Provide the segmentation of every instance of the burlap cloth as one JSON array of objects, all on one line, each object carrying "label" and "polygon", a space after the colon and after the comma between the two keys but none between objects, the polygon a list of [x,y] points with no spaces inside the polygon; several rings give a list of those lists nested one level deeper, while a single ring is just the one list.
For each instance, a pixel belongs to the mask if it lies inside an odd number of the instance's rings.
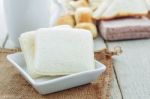
[{"label": "burlap cloth", "polygon": [[110,96],[109,90],[110,84],[112,77],[112,62],[111,55],[104,50],[100,52],[95,53],[95,58],[104,64],[105,64],[107,68],[105,72],[95,81],[90,84],[89,84],[74,88],[59,92],[42,96],[43,95],[38,94],[32,87],[19,73],[11,64],[7,61],[6,56],[9,54],[16,52],[17,50],[0,49],[0,99],[109,99],[109,94]]}]

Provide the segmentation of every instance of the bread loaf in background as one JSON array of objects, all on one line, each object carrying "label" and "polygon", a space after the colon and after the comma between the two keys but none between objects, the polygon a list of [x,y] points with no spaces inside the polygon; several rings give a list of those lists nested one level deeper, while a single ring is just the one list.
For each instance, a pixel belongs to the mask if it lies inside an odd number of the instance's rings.
[{"label": "bread loaf in background", "polygon": [[57,26],[58,25],[69,25],[73,27],[74,27],[75,23],[75,20],[73,15],[67,14],[66,15],[60,16],[57,20],[55,25]]},{"label": "bread loaf in background", "polygon": [[92,10],[96,10],[98,7],[104,0],[88,0],[89,4],[89,6],[90,6]]},{"label": "bread loaf in background", "polygon": [[150,38],[150,20],[146,18],[142,19],[140,18],[124,18],[122,19],[118,19],[106,21],[101,21],[99,27],[100,33],[101,31],[101,36],[106,40],[112,41],[115,40],[120,40],[135,39],[146,38]]},{"label": "bread loaf in background", "polygon": [[89,6],[88,1],[89,0],[78,0],[74,1],[72,0],[70,3],[71,6],[75,9],[82,7],[88,7]]},{"label": "bread loaf in background", "polygon": [[[147,8],[144,0],[106,0],[103,4],[104,7],[103,8],[101,4],[100,8],[96,9],[94,13],[93,14],[93,18],[97,20],[108,20],[116,18],[127,17],[143,16],[146,16],[148,12],[148,9]],[[105,6],[104,4],[105,2]]]},{"label": "bread loaf in background", "polygon": [[76,24],[84,22],[92,22],[92,10],[88,7],[80,7],[82,8],[78,8],[75,12],[75,16]]}]

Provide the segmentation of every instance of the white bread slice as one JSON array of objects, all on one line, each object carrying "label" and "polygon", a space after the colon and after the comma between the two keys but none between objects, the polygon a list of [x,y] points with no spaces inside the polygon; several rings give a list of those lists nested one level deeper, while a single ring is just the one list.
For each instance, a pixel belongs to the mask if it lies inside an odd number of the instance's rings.
[{"label": "white bread slice", "polygon": [[114,0],[103,0],[98,6],[96,10],[94,11],[92,16],[94,17],[92,18],[99,20],[100,19],[102,15],[112,3]]},{"label": "white bread slice", "polygon": [[35,35],[35,31],[30,31],[32,32],[27,32],[22,34],[19,39],[22,51],[23,52],[27,67],[27,69],[30,75],[34,78],[41,76],[39,75],[35,72],[34,65],[34,45]]},{"label": "white bread slice", "polygon": [[75,10],[74,9],[70,4],[71,1],[72,3],[72,0],[58,0],[59,3],[63,6],[63,10],[68,11],[70,12],[71,10],[71,12]]},{"label": "white bread slice", "polygon": [[89,31],[81,29],[65,28],[59,28],[55,29],[51,29],[42,31],[40,30],[36,31],[35,50],[35,68],[36,72],[42,75],[48,75],[52,76],[61,75],[65,75],[80,72],[88,70],[91,70],[95,68],[94,63],[93,43],[93,39],[91,34]]},{"label": "white bread slice", "polygon": [[87,0],[79,0],[75,1],[73,0],[68,3],[75,9],[82,7],[88,7],[88,3]]},{"label": "white bread slice", "polygon": [[[35,53],[34,55],[35,51],[34,53],[35,42],[34,44],[35,41],[36,31],[31,31],[29,32],[23,33],[19,38],[20,43],[22,51],[24,55],[25,60],[27,65],[27,69],[30,75],[34,78],[36,78],[41,76],[43,76],[35,72],[34,61],[35,56],[34,58]],[[71,28],[71,26],[65,25],[60,25],[62,26],[58,26],[54,27],[54,29],[57,28]],[[42,30],[47,30],[47,28],[41,28],[43,29],[39,29]]]},{"label": "white bread slice", "polygon": [[89,1],[89,5],[92,9],[93,10],[94,10],[105,0],[87,0]]},{"label": "white bread slice", "polygon": [[147,15],[148,11],[148,9],[147,8],[144,0],[113,0],[113,1],[110,5],[106,5],[108,6],[102,14],[98,14],[98,11],[97,14],[93,14],[93,17],[96,19],[112,19],[117,17],[121,17],[136,16],[140,16]]}]

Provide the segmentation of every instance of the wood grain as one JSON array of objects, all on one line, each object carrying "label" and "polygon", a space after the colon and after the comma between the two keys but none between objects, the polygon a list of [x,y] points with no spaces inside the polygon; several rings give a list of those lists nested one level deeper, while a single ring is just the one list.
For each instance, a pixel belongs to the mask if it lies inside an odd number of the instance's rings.
[{"label": "wood grain", "polygon": [[111,88],[111,95],[110,99],[122,99],[122,96],[117,82],[116,76],[113,70],[113,78]]},{"label": "wood grain", "polygon": [[115,70],[117,74],[118,81],[122,92],[123,98],[124,99],[150,99],[150,51],[150,39],[145,39],[147,40],[140,40],[124,41],[114,42],[110,43],[110,42],[107,43],[109,48],[111,48],[115,46],[121,46],[123,50],[123,54],[119,55],[121,56],[114,57],[114,64]]},{"label": "wood grain", "polygon": [[[110,93],[111,91],[111,95],[110,99],[122,99],[121,93],[122,94],[119,88],[116,76],[114,70],[113,72],[113,78],[111,86],[111,87],[110,91],[111,89]],[[106,48],[106,45],[103,39],[101,38],[97,38],[100,39],[100,42],[95,44],[99,44],[99,48],[102,48],[100,49]]]}]

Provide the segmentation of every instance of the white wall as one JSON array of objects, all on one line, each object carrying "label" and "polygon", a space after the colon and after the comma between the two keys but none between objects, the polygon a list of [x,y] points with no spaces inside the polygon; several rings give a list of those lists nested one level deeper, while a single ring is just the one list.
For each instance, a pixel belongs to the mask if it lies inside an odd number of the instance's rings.
[{"label": "white wall", "polygon": [[4,14],[3,4],[3,0],[0,0],[0,39],[4,37],[6,33],[6,26]]}]

